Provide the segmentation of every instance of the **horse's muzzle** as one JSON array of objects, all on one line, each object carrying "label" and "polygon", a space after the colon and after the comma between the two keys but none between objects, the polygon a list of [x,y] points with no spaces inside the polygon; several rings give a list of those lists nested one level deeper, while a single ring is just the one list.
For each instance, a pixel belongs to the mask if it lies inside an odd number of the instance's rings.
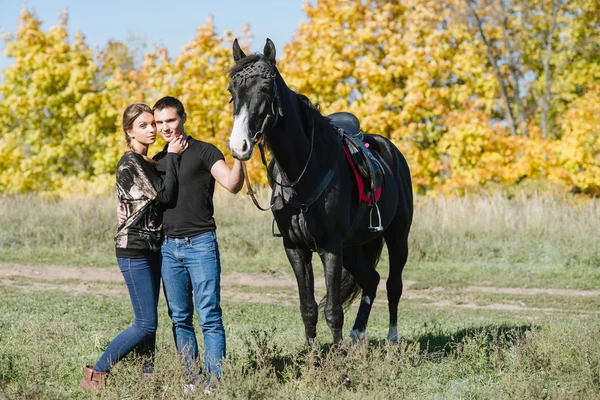
[{"label": "horse's muzzle", "polygon": [[228,147],[233,157],[241,161],[245,161],[249,160],[252,156],[253,152],[253,148],[252,144],[248,140],[244,140],[242,144],[236,148],[232,148],[231,143],[228,143]]}]

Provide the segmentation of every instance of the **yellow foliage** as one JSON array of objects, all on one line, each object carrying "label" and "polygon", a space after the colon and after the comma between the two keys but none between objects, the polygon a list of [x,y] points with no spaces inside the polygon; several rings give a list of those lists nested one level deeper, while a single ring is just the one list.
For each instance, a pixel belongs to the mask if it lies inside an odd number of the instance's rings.
[{"label": "yellow foliage", "polygon": [[552,143],[552,149],[556,157],[555,162],[552,167],[550,177],[555,180],[587,193],[600,196],[600,127],[597,120],[600,115],[600,84],[594,83],[589,85],[585,95],[574,101],[559,122],[563,132],[561,139]]},{"label": "yellow foliage", "polygon": [[[557,28],[552,37],[552,53],[548,53],[547,41],[551,23],[552,0],[532,0],[526,9],[517,1],[502,3],[516,12],[504,15],[496,2],[452,0],[412,0],[402,1],[320,0],[303,4],[309,21],[301,24],[290,44],[276,43],[280,55],[278,67],[289,86],[319,104],[324,114],[345,110],[358,116],[364,131],[389,137],[404,152],[410,164],[414,187],[421,193],[464,192],[499,185],[514,185],[546,178],[568,189],[600,195],[600,134],[596,120],[600,114],[600,38],[595,33],[600,20],[600,5],[594,0],[566,1],[556,14]],[[134,101],[151,105],[165,94],[181,98],[188,114],[186,133],[216,145],[229,157],[225,146],[232,124],[226,73],[232,64],[230,31],[217,35],[211,18],[196,29],[196,35],[174,59],[164,48],[157,47],[137,66],[126,44],[112,41],[94,55],[81,32],[69,39],[66,11],[59,16],[58,24],[43,32],[40,20],[24,6],[15,36],[6,36],[6,54],[14,63],[3,70],[4,79],[0,84],[0,193],[91,194],[113,190],[115,165],[126,147],[119,121],[124,108]],[[516,136],[510,130],[499,83],[504,83],[510,111],[522,117]],[[265,170],[257,154],[249,163],[251,180],[266,184]],[[548,136],[541,127],[542,104],[548,96]],[[481,18],[483,35],[475,27],[470,3]],[[241,42],[247,52],[251,34],[246,24]],[[491,43],[497,69],[491,64],[486,42]],[[155,151],[165,144],[159,139]],[[548,54],[547,70],[542,64]]]}]

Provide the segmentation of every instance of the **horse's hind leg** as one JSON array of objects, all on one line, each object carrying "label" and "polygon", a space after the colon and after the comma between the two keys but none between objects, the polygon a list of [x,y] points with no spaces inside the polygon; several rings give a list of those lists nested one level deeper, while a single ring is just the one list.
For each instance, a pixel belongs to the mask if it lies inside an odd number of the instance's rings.
[{"label": "horse's hind leg", "polygon": [[362,296],[355,322],[350,334],[351,338],[354,344],[365,339],[366,333],[366,327],[374,299],[375,299],[380,277],[375,268],[377,262],[383,245],[383,238],[378,238],[373,241],[361,246],[344,249],[344,267],[351,272],[362,290]]},{"label": "horse's hind leg", "polygon": [[388,335],[387,339],[392,342],[398,342],[398,331],[397,327],[398,317],[398,307],[403,288],[402,273],[408,257],[408,239],[409,225],[403,224],[394,224],[394,221],[384,235],[388,249],[389,257],[389,276],[386,283],[387,294],[390,319]]}]

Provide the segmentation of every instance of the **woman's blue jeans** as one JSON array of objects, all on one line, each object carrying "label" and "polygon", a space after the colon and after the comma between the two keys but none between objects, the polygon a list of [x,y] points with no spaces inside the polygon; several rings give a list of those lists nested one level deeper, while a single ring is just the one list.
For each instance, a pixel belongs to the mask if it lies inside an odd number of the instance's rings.
[{"label": "woman's blue jeans", "polygon": [[207,374],[214,374],[218,379],[221,374],[221,362],[226,353],[226,342],[220,303],[220,277],[221,269],[219,252],[215,231],[210,231],[193,237],[185,238],[166,237],[162,246],[162,275],[164,291],[173,325],[173,333],[177,349],[184,361],[191,379],[197,377],[197,372],[191,369],[198,358],[198,346],[193,323],[194,305],[198,316],[204,339],[204,366]]},{"label": "woman's blue jeans", "polygon": [[148,258],[133,259],[129,258],[117,258],[118,264],[123,275],[128,289],[134,313],[134,322],[132,326],[123,331],[113,339],[95,365],[94,370],[101,372],[109,372],[112,366],[134,350],[136,355],[143,357],[143,372],[148,373],[153,372],[157,325],[158,321],[157,306],[159,293],[161,260],[159,253]]}]

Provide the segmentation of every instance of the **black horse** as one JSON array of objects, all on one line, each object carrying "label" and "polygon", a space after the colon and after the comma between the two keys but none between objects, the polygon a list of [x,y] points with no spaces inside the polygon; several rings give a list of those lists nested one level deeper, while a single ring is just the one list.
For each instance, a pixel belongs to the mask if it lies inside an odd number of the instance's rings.
[{"label": "black horse", "polygon": [[379,135],[365,135],[363,140],[378,160],[384,175],[381,195],[377,203],[381,225],[379,230],[367,229],[374,217],[372,211],[364,212],[364,206],[359,205],[357,183],[343,150],[340,130],[303,96],[289,89],[276,68],[275,47],[268,38],[263,53],[246,56],[236,40],[233,45],[233,56],[236,64],[231,68],[229,90],[232,95],[234,123],[228,145],[233,157],[243,161],[250,159],[255,145],[263,139],[274,159],[268,169],[274,195],[272,210],[283,239],[283,245],[296,277],[300,296],[300,306],[307,339],[315,339],[318,314],[318,306],[314,294],[314,279],[311,261],[313,251],[317,252],[323,264],[327,292],[324,302],[325,316],[335,343],[341,341],[344,318],[343,305],[348,303],[362,291],[362,297],[355,323],[350,334],[353,341],[364,339],[366,327],[380,277],[375,269],[385,240],[389,254],[389,277],[386,284],[390,318],[388,339],[396,342],[398,305],[402,292],[402,272],[408,257],[408,237],[413,215],[413,202],[410,172],[405,158],[389,140]]}]

